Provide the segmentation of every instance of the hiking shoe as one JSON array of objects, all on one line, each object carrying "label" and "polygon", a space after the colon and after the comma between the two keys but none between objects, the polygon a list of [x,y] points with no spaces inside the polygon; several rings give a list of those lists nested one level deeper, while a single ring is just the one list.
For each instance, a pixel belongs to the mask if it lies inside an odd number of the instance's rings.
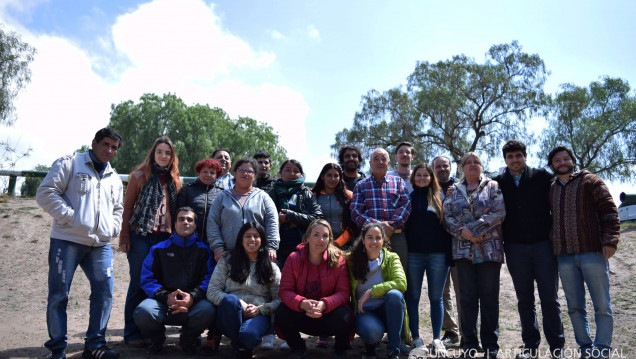
[{"label": "hiking shoe", "polygon": [[431,344],[431,352],[436,356],[446,356],[447,351],[444,345],[440,339],[434,339]]},{"label": "hiking shoe", "polygon": [[274,334],[267,334],[269,335],[265,335],[262,339],[262,342],[260,346],[262,350],[271,350],[274,348],[275,338]]},{"label": "hiking shoe", "polygon": [[316,341],[316,346],[320,347],[321,348],[327,348],[328,346],[328,337],[324,336],[319,336]]},{"label": "hiking shoe", "polygon": [[85,347],[85,348],[82,354],[82,359],[118,359],[119,355],[116,351],[109,349],[105,344],[97,349],[89,350]]},{"label": "hiking shoe", "polygon": [[386,358],[389,359],[399,359],[400,357],[400,352],[398,351],[393,351],[389,353],[388,353]]},{"label": "hiking shoe", "polygon": [[362,359],[375,359],[376,357],[376,345],[374,344],[367,344],[365,343],[364,347],[366,348],[362,354]]},{"label": "hiking shoe", "polygon": [[279,349],[284,350],[289,350],[290,348],[288,344],[285,340],[283,340],[279,347]]},{"label": "hiking shoe", "polygon": [[443,344],[447,347],[453,346],[459,344],[460,340],[459,336],[455,333],[451,332],[445,332],[445,333],[441,340]]},{"label": "hiking shoe", "polygon": [[534,359],[538,358],[538,350],[536,349],[524,348],[521,353],[517,354],[514,359]]}]

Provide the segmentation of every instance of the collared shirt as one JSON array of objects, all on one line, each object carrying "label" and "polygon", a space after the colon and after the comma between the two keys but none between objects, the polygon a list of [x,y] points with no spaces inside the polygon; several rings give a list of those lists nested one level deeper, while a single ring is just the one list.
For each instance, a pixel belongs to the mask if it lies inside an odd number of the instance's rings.
[{"label": "collared shirt", "polygon": [[519,187],[520,181],[523,175],[526,170],[524,166],[524,170],[522,172],[517,175],[513,174],[512,171],[511,172],[509,168],[506,168],[506,169],[511,176],[516,186]]},{"label": "collared shirt", "polygon": [[368,222],[373,222],[386,221],[393,222],[393,227],[397,229],[402,229],[410,213],[410,197],[405,183],[400,177],[387,174],[382,181],[377,181],[373,175],[361,181],[355,186],[353,197],[351,204],[352,219],[360,226]]},{"label": "collared shirt", "polygon": [[234,177],[230,174],[232,173],[227,173],[227,174],[217,178],[215,185],[224,189],[232,189],[234,186]]}]

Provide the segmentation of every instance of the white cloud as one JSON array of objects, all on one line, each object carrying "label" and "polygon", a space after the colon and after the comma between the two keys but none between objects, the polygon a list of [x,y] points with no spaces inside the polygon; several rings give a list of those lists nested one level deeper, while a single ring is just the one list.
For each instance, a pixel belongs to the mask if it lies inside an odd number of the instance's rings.
[{"label": "white cloud", "polygon": [[319,32],[315,27],[314,25],[309,25],[308,28],[308,36],[313,39],[319,41],[320,41],[320,36]]},{"label": "white cloud", "polygon": [[[161,95],[168,92],[175,93],[188,104],[201,103],[223,108],[234,118],[241,114],[268,123],[281,135],[281,144],[294,153],[306,151],[305,124],[309,108],[301,94],[283,84],[251,82],[245,73],[266,74],[276,58],[272,52],[256,51],[246,42],[224,29],[220,19],[214,12],[214,8],[199,0],[159,0],[139,6],[131,12],[118,17],[112,29],[112,38],[96,39],[105,48],[113,47],[109,59],[104,59],[64,38],[45,35],[36,36],[25,30],[21,31],[26,40],[38,49],[38,55],[32,65],[32,81],[16,101],[18,117],[15,127],[10,129],[0,128],[0,138],[5,131],[13,138],[21,138],[21,145],[34,147],[31,160],[19,163],[19,168],[30,168],[38,163],[48,164],[61,155],[68,154],[84,144],[89,144],[95,131],[108,123],[111,104],[131,99],[136,102],[141,94],[151,92]],[[97,74],[94,69],[112,62],[116,77],[110,71],[105,78]]]},{"label": "white cloud", "polygon": [[276,40],[283,40],[287,38],[281,33],[275,30],[267,30],[267,34],[268,32],[272,38]]}]

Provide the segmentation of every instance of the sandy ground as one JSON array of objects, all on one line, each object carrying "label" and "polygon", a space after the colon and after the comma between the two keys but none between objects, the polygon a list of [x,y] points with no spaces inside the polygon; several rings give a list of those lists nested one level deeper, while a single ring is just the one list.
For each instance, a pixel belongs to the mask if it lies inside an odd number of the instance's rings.
[{"label": "sandy ground", "polygon": [[[33,199],[0,197],[0,335],[0,358],[40,358],[49,354],[43,344],[48,338],[45,320],[47,291],[48,253],[51,218],[41,210]],[[632,358],[636,351],[629,349],[636,346],[636,304],[635,296],[636,278],[636,230],[624,230],[617,254],[610,260],[611,270],[616,273],[611,275],[611,291],[615,317],[615,326],[613,340],[614,358]],[[108,346],[120,352],[122,358],[140,358],[147,357],[143,349],[128,348],[123,342],[123,310],[128,280],[126,256],[117,250],[115,254],[115,290],[114,303],[107,333]],[[68,305],[68,330],[69,346],[67,352],[67,358],[80,358],[83,347],[83,340],[88,321],[89,291],[88,281],[78,267],[73,283]],[[521,341],[515,295],[507,269],[504,264],[501,277],[500,312],[500,358],[514,358],[513,352],[519,348]],[[178,346],[178,327],[169,327],[167,344],[161,358],[185,358]],[[420,309],[420,330],[425,342],[430,344],[431,336],[428,301],[423,294]],[[560,292],[564,323],[566,330],[566,346],[570,352],[576,348],[562,290]],[[331,355],[330,349],[315,348],[315,338],[308,338],[308,358],[322,358]],[[276,358],[287,355],[283,350],[265,351],[257,350],[254,355],[258,358]],[[353,349],[348,352],[349,358],[359,358],[362,351],[362,342],[357,336],[353,344]],[[225,338],[217,357],[230,358],[232,353]],[[411,353],[410,358],[424,357],[419,353]],[[450,349],[449,357],[460,352]],[[588,302],[588,312],[593,313],[592,305]],[[384,357],[384,350],[378,352],[378,357]],[[542,343],[542,351],[548,350],[546,344]]]}]

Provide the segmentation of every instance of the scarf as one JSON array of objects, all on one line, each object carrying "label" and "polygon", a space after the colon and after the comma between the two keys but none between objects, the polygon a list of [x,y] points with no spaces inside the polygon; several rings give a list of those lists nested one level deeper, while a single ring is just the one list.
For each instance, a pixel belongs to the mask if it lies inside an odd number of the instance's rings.
[{"label": "scarf", "polygon": [[135,227],[138,234],[145,235],[151,232],[156,224],[156,215],[163,198],[163,193],[161,183],[160,175],[167,175],[167,185],[169,197],[170,214],[173,218],[176,214],[177,198],[177,193],[176,186],[169,172],[169,168],[162,168],[153,162],[151,177],[147,183],[141,188],[138,200],[132,217],[129,222],[130,225]]},{"label": "scarf", "polygon": [[275,181],[273,190],[276,195],[277,201],[276,205],[278,209],[289,209],[289,201],[292,196],[300,190],[304,183],[304,178],[303,177],[293,180],[287,181],[283,181],[279,179]]}]

